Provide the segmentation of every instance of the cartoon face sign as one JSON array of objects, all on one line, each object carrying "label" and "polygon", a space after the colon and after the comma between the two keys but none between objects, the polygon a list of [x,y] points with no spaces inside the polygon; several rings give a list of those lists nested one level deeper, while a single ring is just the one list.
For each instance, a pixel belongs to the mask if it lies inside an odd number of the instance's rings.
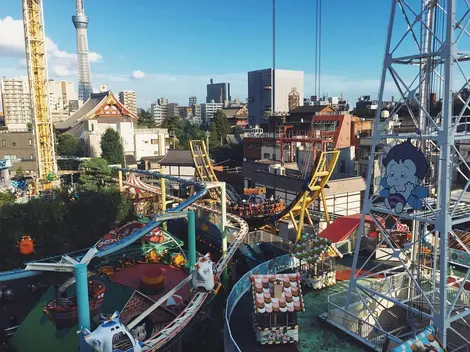
[{"label": "cartoon face sign", "polygon": [[429,196],[429,190],[420,185],[425,176],[427,171],[428,165],[425,155],[411,143],[410,138],[405,142],[397,145],[390,149],[387,155],[383,160],[383,164],[385,171],[381,181],[382,190],[380,192],[380,196],[384,198],[385,206],[399,214],[403,211],[404,207],[408,204],[412,209],[417,210],[422,208],[423,204],[422,199]]}]

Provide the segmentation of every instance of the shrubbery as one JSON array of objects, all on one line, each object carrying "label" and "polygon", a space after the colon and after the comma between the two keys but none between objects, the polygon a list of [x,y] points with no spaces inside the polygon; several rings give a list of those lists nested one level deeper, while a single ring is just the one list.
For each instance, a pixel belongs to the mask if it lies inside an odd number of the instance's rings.
[{"label": "shrubbery", "polygon": [[[8,204],[0,205],[0,270],[8,270],[16,267],[20,267],[23,262],[60,254],[92,246],[106,233],[117,225],[135,218],[134,211],[132,204],[126,197],[115,189],[102,188],[96,191],[85,191],[79,194],[79,201],[71,201],[67,192],[57,195],[54,199],[46,198],[33,200],[25,204]],[[28,256],[21,256],[16,245],[18,240],[26,234],[31,236],[36,243],[35,254]]]}]

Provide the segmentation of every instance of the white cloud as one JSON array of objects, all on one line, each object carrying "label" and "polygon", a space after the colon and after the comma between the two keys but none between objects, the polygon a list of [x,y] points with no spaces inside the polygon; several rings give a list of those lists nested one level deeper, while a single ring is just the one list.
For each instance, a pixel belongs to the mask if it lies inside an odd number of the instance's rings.
[{"label": "white cloud", "polygon": [[135,71],[133,71],[130,77],[131,79],[136,80],[140,80],[144,78],[145,77],[145,73],[143,71],[137,70]]},{"label": "white cloud", "polygon": [[[27,66],[24,58],[25,54],[24,32],[22,20],[16,20],[9,16],[0,20],[0,58],[21,58],[18,65],[21,69]],[[71,77],[77,74],[76,68],[77,64],[76,54],[60,50],[56,43],[50,38],[46,36],[46,47],[48,55],[48,59],[49,71],[58,77]],[[94,63],[102,60],[102,56],[95,52],[89,52],[89,58],[90,62]]]}]

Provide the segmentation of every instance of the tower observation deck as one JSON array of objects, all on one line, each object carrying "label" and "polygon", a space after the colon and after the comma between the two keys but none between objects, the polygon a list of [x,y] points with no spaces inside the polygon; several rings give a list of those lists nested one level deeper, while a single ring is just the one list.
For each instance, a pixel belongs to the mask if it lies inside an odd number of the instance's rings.
[{"label": "tower observation deck", "polygon": [[90,96],[92,92],[91,73],[88,48],[87,31],[89,19],[85,14],[83,0],[76,0],[76,15],[71,18],[76,29],[77,43],[77,53],[78,75],[78,93],[79,99],[85,102]]}]

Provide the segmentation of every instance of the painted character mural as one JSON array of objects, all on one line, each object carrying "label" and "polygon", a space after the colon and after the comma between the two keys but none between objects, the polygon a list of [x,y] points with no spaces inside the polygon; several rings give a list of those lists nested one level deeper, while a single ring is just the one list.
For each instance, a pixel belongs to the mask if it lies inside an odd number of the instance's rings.
[{"label": "painted character mural", "polygon": [[387,155],[383,160],[383,165],[385,169],[385,173],[382,177],[380,184],[382,188],[379,195],[384,198],[385,206],[389,209],[393,209],[398,215],[402,212],[407,203],[412,209],[417,210],[422,208],[423,204],[422,199],[429,196],[429,190],[421,184],[427,172],[428,164],[425,155],[417,148],[412,144],[410,138],[405,142],[397,145],[390,149]]}]

